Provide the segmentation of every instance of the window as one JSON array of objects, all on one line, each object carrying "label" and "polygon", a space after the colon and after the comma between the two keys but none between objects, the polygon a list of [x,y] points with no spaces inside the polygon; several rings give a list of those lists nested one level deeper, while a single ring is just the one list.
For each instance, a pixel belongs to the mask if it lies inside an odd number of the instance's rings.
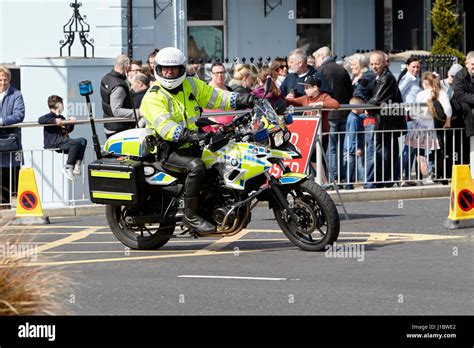
[{"label": "window", "polygon": [[197,3],[196,0],[187,0],[187,13],[188,19],[187,23],[188,31],[188,55],[189,59],[197,59],[201,58],[205,61],[210,58],[214,59],[219,58],[223,60],[226,49],[225,1],[226,0],[202,0]]},{"label": "window", "polygon": [[297,0],[297,10],[298,18],[331,18],[331,0]]},{"label": "window", "polygon": [[320,47],[325,46],[332,47],[332,0],[297,0],[297,47],[303,49],[311,54]]},{"label": "window", "polygon": [[198,5],[196,0],[187,0],[187,6],[188,20],[191,21],[221,20],[223,20],[223,0],[200,0]]}]

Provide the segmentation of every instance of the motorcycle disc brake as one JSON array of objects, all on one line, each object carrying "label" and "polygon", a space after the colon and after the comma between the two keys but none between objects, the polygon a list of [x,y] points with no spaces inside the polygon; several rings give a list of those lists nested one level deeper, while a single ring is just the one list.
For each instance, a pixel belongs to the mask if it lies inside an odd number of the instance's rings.
[{"label": "motorcycle disc brake", "polygon": [[[299,219],[299,223],[297,227],[297,232],[304,234],[311,234],[316,230],[317,226],[317,217],[312,207],[307,203],[300,199],[295,199],[292,205],[292,208],[294,212]],[[289,214],[287,214],[287,219],[289,219]]]}]

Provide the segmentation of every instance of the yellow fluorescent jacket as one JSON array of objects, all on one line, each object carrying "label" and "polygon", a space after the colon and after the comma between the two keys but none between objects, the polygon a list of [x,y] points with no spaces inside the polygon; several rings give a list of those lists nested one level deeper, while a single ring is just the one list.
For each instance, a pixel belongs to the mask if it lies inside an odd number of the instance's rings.
[{"label": "yellow fluorescent jacket", "polygon": [[237,93],[216,89],[197,78],[189,77],[183,81],[182,87],[182,91],[175,95],[171,94],[156,81],[148,91],[144,97],[141,104],[140,111],[146,121],[147,127],[155,130],[164,140],[177,142],[181,133],[184,128],[195,131],[199,128],[194,123],[200,116],[201,112],[200,108],[228,110],[236,108],[236,103]]}]

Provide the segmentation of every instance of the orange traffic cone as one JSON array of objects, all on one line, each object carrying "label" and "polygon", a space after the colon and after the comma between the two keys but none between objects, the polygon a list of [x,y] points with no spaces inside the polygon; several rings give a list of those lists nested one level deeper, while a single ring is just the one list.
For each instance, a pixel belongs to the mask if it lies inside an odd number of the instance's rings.
[{"label": "orange traffic cone", "polygon": [[44,215],[36,182],[34,170],[31,168],[22,168],[19,173],[18,199],[17,200],[16,218],[13,224],[49,224],[50,222],[48,217],[44,217]]},{"label": "orange traffic cone", "polygon": [[471,177],[470,169],[470,165],[453,165],[450,200],[449,214],[444,226],[449,229],[454,229],[474,227],[474,183]]}]

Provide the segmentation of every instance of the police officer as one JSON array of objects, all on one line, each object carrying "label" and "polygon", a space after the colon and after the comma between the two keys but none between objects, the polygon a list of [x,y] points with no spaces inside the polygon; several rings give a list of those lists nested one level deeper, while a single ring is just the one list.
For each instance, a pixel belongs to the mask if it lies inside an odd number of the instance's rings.
[{"label": "police officer", "polygon": [[185,226],[204,235],[216,232],[216,226],[207,221],[198,215],[200,189],[205,173],[205,166],[200,157],[199,147],[193,145],[198,143],[206,136],[199,133],[195,121],[201,116],[202,108],[227,110],[252,107],[256,97],[252,95],[235,93],[213,88],[197,78],[186,76],[186,57],[179,49],[172,47],[167,47],[160,50],[155,58],[155,69],[154,73],[156,80],[142,101],[140,111],[145,119],[148,128],[152,128],[170,149],[169,153],[162,158],[164,164],[169,168],[171,167],[178,171],[187,171],[185,186],[185,212],[183,222]]}]

